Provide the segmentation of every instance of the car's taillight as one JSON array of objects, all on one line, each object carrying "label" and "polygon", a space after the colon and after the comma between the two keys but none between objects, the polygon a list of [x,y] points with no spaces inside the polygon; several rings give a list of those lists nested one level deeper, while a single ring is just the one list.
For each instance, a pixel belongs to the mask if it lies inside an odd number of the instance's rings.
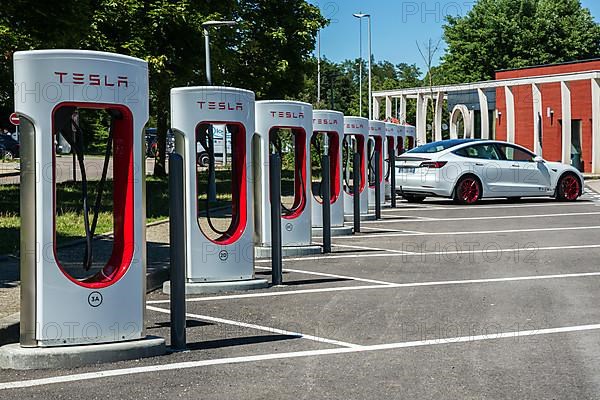
[{"label": "car's taillight", "polygon": [[420,167],[425,168],[433,168],[437,169],[441,168],[448,163],[446,162],[448,161],[436,161],[434,162],[422,162],[420,165]]}]

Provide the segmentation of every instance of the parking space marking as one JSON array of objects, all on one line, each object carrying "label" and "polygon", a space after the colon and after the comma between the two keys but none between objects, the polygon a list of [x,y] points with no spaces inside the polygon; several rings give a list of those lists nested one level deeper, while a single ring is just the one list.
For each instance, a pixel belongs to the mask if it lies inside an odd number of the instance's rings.
[{"label": "parking space marking", "polygon": [[[255,298],[289,295],[295,295],[336,292],[363,290],[372,290],[402,288],[407,288],[437,286],[496,283],[562,279],[568,279],[592,277],[600,277],[600,272],[586,272],[582,273],[559,274],[545,275],[537,275],[497,278],[489,278],[458,280],[434,281],[399,283],[392,283],[388,285],[377,285],[351,286],[328,288],[297,290],[274,292],[253,293],[193,298],[187,298],[185,302],[217,301],[222,300]],[[153,301],[147,301],[147,304],[164,304],[169,303],[169,300],[157,300]]]},{"label": "parking space marking", "polygon": [[[283,272],[289,272],[319,276],[350,280],[358,281],[368,283],[383,285],[391,285],[394,283],[382,281],[343,275],[334,274],[319,272],[302,270],[298,269],[283,268]],[[256,269],[271,270],[271,268],[267,267],[255,266]],[[271,260],[258,260],[255,262],[267,262],[271,263]]]},{"label": "parking space marking", "polygon": [[[575,230],[593,230],[600,229],[600,226],[579,226],[577,227],[567,227],[545,228],[514,229],[502,230],[475,231],[457,232],[456,231],[450,232],[427,232],[401,233],[404,231],[398,230],[398,233],[380,233],[368,234],[368,236],[339,236],[334,239],[360,239],[371,238],[392,237],[415,236],[442,236],[469,235],[492,234],[532,232],[570,231]],[[334,246],[342,246],[338,244],[334,244]]]},{"label": "parking space marking", "polygon": [[[344,245],[336,243],[332,243],[332,246],[335,247],[347,248],[360,250],[381,251],[404,254],[410,254],[413,252],[406,251],[389,249],[373,247],[362,246],[348,245]],[[322,243],[316,243],[314,244],[322,245]],[[364,238],[366,237],[362,236],[360,237]]]},{"label": "parking space marking", "polygon": [[[361,348],[362,346],[351,343],[324,338],[306,334],[269,327],[221,318],[195,314],[191,313],[186,313],[186,317],[196,319],[201,321],[218,323],[267,332],[269,333],[295,337],[323,343],[349,348]],[[170,310],[152,306],[147,306],[146,309],[166,314],[170,314]]]},{"label": "parking space marking", "polygon": [[524,337],[543,335],[592,331],[600,329],[600,324],[583,325],[498,333],[457,337],[453,337],[384,344],[371,345],[354,348],[341,347],[329,349],[263,354],[251,356],[246,356],[184,362],[108,370],[93,372],[58,376],[46,378],[0,383],[0,390],[28,388],[53,384],[65,383],[112,377],[186,369],[223,365],[229,365],[263,361],[345,354],[430,346],[441,345],[450,345],[454,344],[503,339],[513,339]]},{"label": "parking space marking", "polygon": [[[600,212],[578,212],[574,213],[564,213],[544,214],[522,215],[483,216],[481,217],[463,217],[435,218],[407,215],[388,215],[391,217],[398,218],[396,219],[386,219],[374,221],[362,221],[361,224],[391,223],[406,222],[435,222],[458,221],[481,220],[517,219],[537,218],[560,217],[586,216],[593,215],[600,215]],[[407,217],[415,219],[403,219]]]},{"label": "parking space marking", "polygon": [[[503,252],[517,252],[527,250],[527,248],[510,248],[504,249],[492,248],[494,249],[482,250],[468,250],[448,251],[426,252],[415,252],[404,254],[385,252],[374,254],[354,254],[315,256],[311,256],[291,258],[286,258],[285,261],[299,261],[335,259],[354,258],[390,257],[409,257],[416,256],[425,257],[435,255],[449,255],[472,254],[483,254]],[[585,249],[600,248],[600,244],[595,244],[591,245],[552,246],[535,248],[536,251],[576,250]]]},{"label": "parking space marking", "polygon": [[427,207],[406,207],[398,206],[394,209],[382,209],[382,214],[397,211],[414,211],[415,208],[420,208],[424,210],[431,210],[435,211],[442,210],[466,210],[489,209],[519,208],[543,207],[570,206],[594,206],[593,202],[589,199],[570,203],[549,202],[545,203],[519,204],[480,204],[463,206],[447,205],[449,206],[437,205],[431,205]]}]

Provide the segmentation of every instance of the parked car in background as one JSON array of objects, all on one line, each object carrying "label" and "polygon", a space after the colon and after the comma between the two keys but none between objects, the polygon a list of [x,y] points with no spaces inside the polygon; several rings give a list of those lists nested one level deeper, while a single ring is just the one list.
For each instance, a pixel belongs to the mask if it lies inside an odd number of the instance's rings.
[{"label": "parked car in background", "polygon": [[11,135],[0,135],[0,158],[5,159],[11,160],[15,158],[19,158],[19,143],[14,139],[13,139]]},{"label": "parked car in background", "polygon": [[459,204],[472,204],[483,198],[506,198],[516,201],[522,197],[552,197],[564,201],[575,201],[583,193],[584,177],[576,168],[562,163],[546,161],[523,147],[502,141],[465,139],[452,139],[425,144],[408,151],[398,158],[397,163],[396,186],[399,193],[409,202],[420,202],[429,196],[452,198]]},{"label": "parked car in background", "polygon": [[[146,152],[146,157],[151,158],[156,158],[158,155],[157,128],[148,128],[145,130]],[[175,138],[173,132],[170,130],[167,131],[166,145],[166,149],[167,155],[173,152],[175,148]]]}]

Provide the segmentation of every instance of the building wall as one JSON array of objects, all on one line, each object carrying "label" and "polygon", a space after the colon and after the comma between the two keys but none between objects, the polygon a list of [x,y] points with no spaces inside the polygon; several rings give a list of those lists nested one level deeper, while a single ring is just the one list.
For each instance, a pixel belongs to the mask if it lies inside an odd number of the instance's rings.
[{"label": "building wall", "polygon": [[[561,161],[562,133],[562,125],[561,88],[559,83],[541,85],[542,99],[542,125],[543,129],[542,154],[548,161]],[[587,81],[576,81],[570,83],[572,108],[572,120],[582,120],[582,157],[585,172],[591,171],[592,143],[592,112],[591,83]],[[535,120],[533,112],[532,89],[530,85],[513,87],[513,91],[515,99],[515,142],[532,150],[534,139],[533,135]],[[501,71],[496,73],[496,79],[507,79],[600,70],[600,60],[557,65],[536,67],[517,70]],[[500,140],[506,140],[506,102],[504,88],[497,88],[496,93],[496,108],[502,113],[501,117],[496,119],[496,137]],[[554,111],[553,119],[547,116],[548,106]]]}]

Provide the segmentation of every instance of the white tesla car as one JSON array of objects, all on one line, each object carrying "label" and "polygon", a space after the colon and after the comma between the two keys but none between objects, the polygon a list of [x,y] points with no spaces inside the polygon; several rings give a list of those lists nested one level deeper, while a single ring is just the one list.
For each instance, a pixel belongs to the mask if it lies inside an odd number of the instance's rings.
[{"label": "white tesla car", "polygon": [[581,173],[573,167],[565,164],[546,161],[521,146],[501,141],[464,139],[453,139],[424,144],[409,151],[397,158],[396,189],[408,202],[419,202],[430,196],[452,198],[459,204],[472,204],[483,198],[506,198],[514,200],[524,197],[552,197],[564,201],[575,201],[582,193],[584,179]]}]

